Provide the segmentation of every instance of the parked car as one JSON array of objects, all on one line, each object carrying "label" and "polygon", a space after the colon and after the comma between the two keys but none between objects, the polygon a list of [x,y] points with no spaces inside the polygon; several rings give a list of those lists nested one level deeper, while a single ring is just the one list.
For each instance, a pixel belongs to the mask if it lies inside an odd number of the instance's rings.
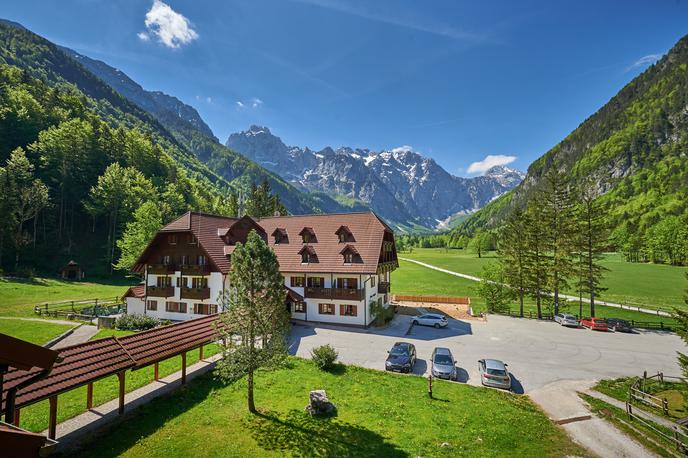
[{"label": "parked car", "polygon": [[433,377],[434,377],[452,380],[457,380],[458,376],[455,360],[451,352],[448,348],[440,347],[436,347],[433,351],[431,360],[432,366],[431,372]]},{"label": "parked car", "polygon": [[408,373],[412,371],[416,361],[416,350],[413,344],[405,342],[396,342],[388,352],[388,356],[385,363],[385,369],[388,371],[396,371],[406,373]]},{"label": "parked car", "polygon": [[425,314],[418,316],[414,317],[412,323],[415,325],[419,325],[432,326],[436,328],[445,327],[448,325],[447,319],[444,315],[436,314]]},{"label": "parked car", "polygon": [[511,390],[511,377],[507,369],[507,364],[506,364],[499,360],[489,359],[481,359],[479,362],[479,368],[481,383],[486,386],[487,386]]},{"label": "parked car", "polygon": [[608,328],[616,332],[620,332],[633,333],[632,324],[625,320],[616,318],[610,318],[606,320]]},{"label": "parked car", "polygon": [[592,330],[607,331],[608,327],[606,320],[601,318],[591,317],[586,317],[581,320],[580,324],[584,327],[588,328]]},{"label": "parked car", "polygon": [[554,316],[554,321],[558,323],[563,326],[574,327],[578,327],[579,325],[578,319],[574,315],[563,313],[559,313]]}]

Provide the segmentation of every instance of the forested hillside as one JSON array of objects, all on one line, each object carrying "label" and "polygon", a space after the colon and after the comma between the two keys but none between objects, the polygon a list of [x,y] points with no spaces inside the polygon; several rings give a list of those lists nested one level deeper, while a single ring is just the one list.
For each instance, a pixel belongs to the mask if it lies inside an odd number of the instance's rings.
[{"label": "forested hillside", "polygon": [[[534,190],[542,185],[542,178],[553,167],[563,171],[569,179],[569,185],[579,188],[590,188],[596,196],[606,215],[611,231],[610,246],[624,251],[629,259],[676,262],[676,243],[681,241],[681,231],[688,223],[688,37],[684,37],[661,59],[632,81],[596,113],[586,120],[566,138],[530,166],[525,181],[512,192],[494,201],[467,220],[455,231],[454,236],[471,235],[478,230],[500,227],[507,215],[530,199]],[[688,254],[684,253],[680,257],[686,260]]]},{"label": "forested hillside", "polygon": [[[32,271],[54,274],[59,266],[73,258],[85,267],[87,275],[110,273],[120,251],[116,243],[129,223],[134,223],[134,212],[142,206],[152,211],[140,212],[139,216],[159,220],[159,224],[189,209],[225,214],[236,214],[238,203],[230,182],[214,173],[149,114],[121,96],[49,42],[23,29],[0,23],[0,204],[2,215],[0,222],[0,267],[4,272],[25,273]],[[262,197],[261,211],[283,208],[278,199]],[[260,189],[269,194],[270,186],[266,182]],[[254,186],[252,195],[256,197],[258,188]]]}]

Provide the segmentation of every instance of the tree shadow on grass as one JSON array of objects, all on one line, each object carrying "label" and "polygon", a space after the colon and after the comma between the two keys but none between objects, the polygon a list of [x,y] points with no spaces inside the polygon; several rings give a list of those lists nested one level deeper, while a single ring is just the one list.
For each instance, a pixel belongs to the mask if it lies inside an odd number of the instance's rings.
[{"label": "tree shadow on grass", "polygon": [[247,429],[252,431],[252,435],[258,446],[265,450],[286,453],[290,453],[300,456],[334,457],[351,456],[366,456],[405,457],[409,455],[387,441],[380,435],[363,427],[349,423],[333,417],[325,418],[312,417],[306,412],[293,409],[282,415],[270,411],[251,416],[245,420]]}]

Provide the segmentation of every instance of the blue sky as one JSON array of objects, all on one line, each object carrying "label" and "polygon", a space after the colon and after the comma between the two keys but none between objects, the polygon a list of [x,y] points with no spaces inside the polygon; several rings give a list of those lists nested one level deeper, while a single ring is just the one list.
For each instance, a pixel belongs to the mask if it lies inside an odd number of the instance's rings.
[{"label": "blue sky", "polygon": [[481,173],[481,164],[508,161],[500,156],[515,156],[513,165],[522,169],[553,146],[688,32],[688,4],[684,1],[508,1],[480,2],[436,1],[252,0],[242,1],[132,0],[2,0],[0,17],[18,21],[38,34],[123,70],[147,89],[167,92],[194,106],[223,143],[230,133],[245,129],[251,124],[267,125],[288,144],[314,148],[346,146],[386,149],[407,145],[433,158],[453,174]]}]

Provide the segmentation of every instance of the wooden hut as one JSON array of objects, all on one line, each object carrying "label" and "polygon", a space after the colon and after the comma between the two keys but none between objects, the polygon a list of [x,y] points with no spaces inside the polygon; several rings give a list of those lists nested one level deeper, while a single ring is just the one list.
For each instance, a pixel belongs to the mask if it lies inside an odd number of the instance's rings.
[{"label": "wooden hut", "polygon": [[80,265],[73,260],[70,260],[69,263],[60,269],[60,278],[68,280],[81,280],[85,278],[85,274]]}]

